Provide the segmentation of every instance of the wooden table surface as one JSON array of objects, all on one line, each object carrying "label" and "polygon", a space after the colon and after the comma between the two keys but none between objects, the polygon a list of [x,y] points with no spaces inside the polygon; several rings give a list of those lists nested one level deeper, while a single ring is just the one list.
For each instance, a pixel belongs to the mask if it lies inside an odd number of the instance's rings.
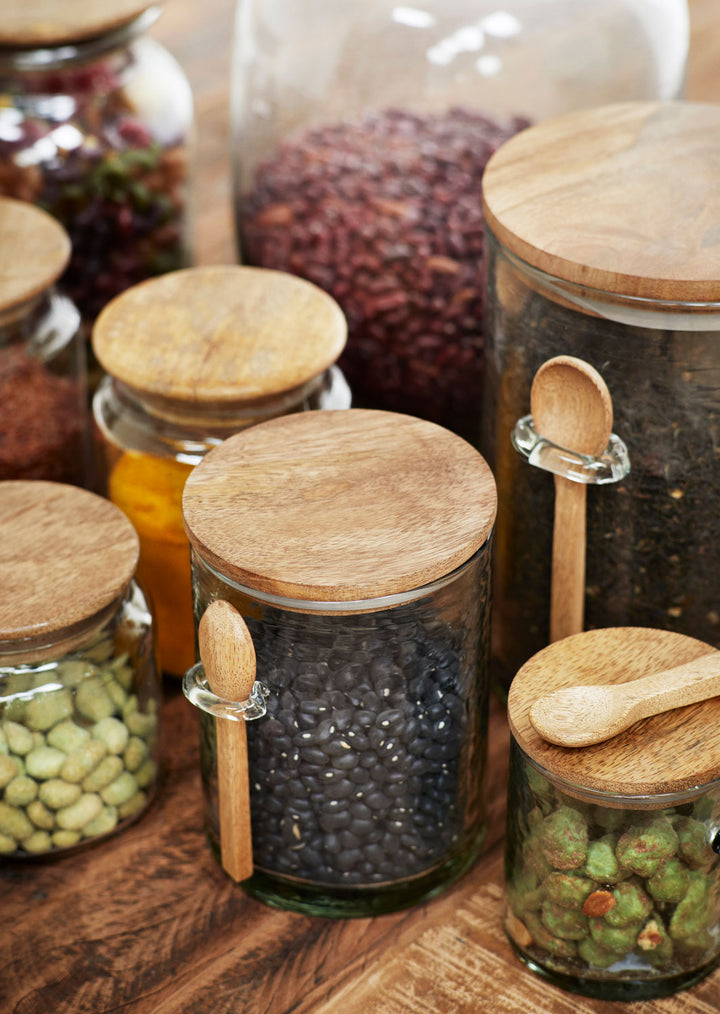
[{"label": "wooden table surface", "polygon": [[[312,1012],[316,1014],[449,1014],[473,1011],[568,1014],[621,1011],[696,1014],[720,1011],[720,970],[694,988],[665,1000],[628,1004],[593,1001],[557,990],[530,974],[513,955],[501,928],[503,827],[508,736],[502,706],[493,701],[490,749],[490,825],[485,853],[474,869],[446,894],[416,909],[373,919],[335,921],[284,913],[248,898],[223,875],[203,840],[196,714],[174,683],[167,685],[164,712],[165,781],[156,802],[138,823],[118,836],[81,853],[46,863],[4,863],[0,868],[0,1013],[5,1014],[278,1014]],[[199,154],[197,163],[196,252],[199,263],[233,262],[235,257],[230,198],[228,86],[233,12],[232,0],[171,0],[153,33],[180,59],[194,87],[199,121]],[[687,98],[720,101],[720,3],[716,0],[690,0],[693,28]]]}]

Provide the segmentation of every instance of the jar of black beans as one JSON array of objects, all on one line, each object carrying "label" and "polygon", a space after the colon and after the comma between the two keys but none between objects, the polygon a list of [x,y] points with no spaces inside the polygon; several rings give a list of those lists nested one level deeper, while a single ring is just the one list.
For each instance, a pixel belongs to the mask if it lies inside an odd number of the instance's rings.
[{"label": "jar of black beans", "polygon": [[[321,915],[366,915],[412,905],[457,879],[479,855],[485,829],[483,778],[487,740],[489,541],[494,513],[494,482],[482,458],[470,445],[434,424],[389,413],[353,410],[288,417],[286,425],[261,424],[257,460],[248,442],[232,437],[192,472],[184,497],[185,523],[191,540],[196,621],[212,601],[225,598],[243,614],[255,645],[258,679],[266,688],[265,715],[247,723],[254,875],[243,884],[250,893],[276,904]],[[459,524],[472,534],[467,559],[418,586],[391,591],[384,581],[383,562],[392,570],[399,559],[412,565],[417,537],[428,523],[423,502],[428,493],[412,489],[417,455],[394,462],[420,515],[405,519],[409,544],[403,547],[376,534],[381,515],[391,529],[408,510],[402,500],[376,514],[371,501],[381,498],[385,509],[398,490],[387,472],[397,447],[420,435],[428,442],[424,458],[455,451],[450,467],[469,470],[469,486],[479,498]],[[201,753],[208,837],[219,855],[216,718],[201,712]],[[312,442],[323,429],[322,417],[329,417],[329,441],[341,454],[318,481],[314,468],[327,453]],[[328,572],[330,558],[322,545],[345,540],[333,586],[317,599],[319,574]],[[224,495],[233,498],[233,515],[223,515],[223,504],[215,499],[211,511],[202,489],[223,476]],[[262,554],[267,568],[287,565],[286,577],[271,584],[249,580]],[[275,509],[268,507],[267,492],[276,483],[297,493]],[[267,504],[255,513],[255,531],[237,543],[232,534],[246,524],[254,502]],[[285,467],[262,474],[284,444],[294,450]],[[288,595],[293,571],[304,574],[304,598]],[[373,566],[376,595],[366,594],[363,573],[371,561]],[[200,665],[187,678],[207,688]],[[386,473],[391,488],[378,490],[377,478]],[[297,534],[296,520],[305,513],[304,534]],[[298,538],[307,548],[293,563]],[[441,560],[446,548],[441,539],[435,552]],[[373,543],[377,556],[364,558]],[[227,557],[217,559],[221,542]],[[277,524],[284,517],[284,540]]]}]

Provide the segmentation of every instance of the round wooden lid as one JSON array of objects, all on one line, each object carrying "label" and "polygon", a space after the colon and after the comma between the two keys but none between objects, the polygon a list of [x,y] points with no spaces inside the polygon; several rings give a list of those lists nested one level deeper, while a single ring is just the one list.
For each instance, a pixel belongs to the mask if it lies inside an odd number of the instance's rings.
[{"label": "round wooden lid", "polygon": [[333,298],[311,283],[284,272],[242,265],[190,267],[142,282],[118,296],[103,309],[94,326],[92,344],[102,368],[122,382],[145,393],[186,402],[218,403],[262,398],[291,390],[320,375],[339,358],[345,344],[348,329],[343,313]]},{"label": "round wooden lid", "polygon": [[266,422],[237,434],[210,452],[188,477],[183,498],[185,527],[191,542],[203,558],[228,577],[253,590],[306,601],[354,601],[410,591],[438,579],[468,560],[490,535],[497,507],[494,478],[483,458],[469,443],[435,424],[408,416],[373,410],[351,409],[300,413]]},{"label": "round wooden lid", "polygon": [[0,482],[0,588],[0,641],[15,641],[25,638],[56,637],[75,625],[94,616],[124,592],[134,574],[139,554],[139,542],[133,527],[119,508],[100,496],[79,488],[41,480],[23,481]]},{"label": "round wooden lid", "polygon": [[63,0],[18,0],[18,2],[5,4],[0,22],[0,45],[19,46],[57,45],[78,42],[115,30],[129,23],[153,6],[153,0]]},{"label": "round wooden lid", "polygon": [[520,748],[550,774],[574,786],[633,796],[670,793],[706,784],[720,777],[720,697],[644,719],[612,739],[584,748],[559,747],[544,740],[529,722],[529,709],[538,698],[566,686],[622,683],[691,661],[713,650],[712,646],[680,634],[648,628],[612,628],[582,632],[554,643],[536,654],[522,666],[511,684],[508,700],[508,714],[511,731]]},{"label": "round wooden lid", "polygon": [[70,258],[71,248],[69,237],[61,224],[47,213],[27,202],[0,196],[0,310],[8,310],[36,296],[53,284],[64,270]]},{"label": "round wooden lid", "polygon": [[566,281],[622,296],[704,302],[720,300],[720,188],[717,181],[720,158],[720,104],[680,103],[624,103],[578,111],[531,127],[506,142],[489,160],[482,180],[486,222],[502,244],[529,265]]}]

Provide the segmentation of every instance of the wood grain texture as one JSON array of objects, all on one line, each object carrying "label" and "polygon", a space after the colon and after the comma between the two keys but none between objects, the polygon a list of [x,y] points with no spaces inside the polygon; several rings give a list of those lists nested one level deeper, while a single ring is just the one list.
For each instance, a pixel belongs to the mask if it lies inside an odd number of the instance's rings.
[{"label": "wood grain texture", "polygon": [[0,26],[0,42],[4,44],[31,46],[52,45],[75,42],[121,27],[140,15],[152,6],[152,0],[103,0],[102,4],[93,0],[64,0],[60,5],[54,0],[25,0],[21,3],[4,4]]},{"label": "wood grain texture", "polygon": [[70,257],[70,240],[64,228],[51,216],[32,204],[6,197],[0,197],[0,311],[6,311],[37,296],[54,283],[63,271]]},{"label": "wood grain texture", "polygon": [[713,301],[720,299],[720,198],[716,169],[720,154],[720,107],[702,103],[623,103],[597,109],[584,109],[532,127],[511,139],[490,159],[482,181],[486,219],[499,242],[528,264],[564,281],[623,296],[670,300]]},{"label": "wood grain texture", "polygon": [[210,452],[188,477],[183,496],[185,527],[193,547],[220,572],[254,590],[301,600],[347,602],[414,590],[448,574],[470,558],[488,539],[495,519],[496,487],[487,463],[469,443],[437,425],[413,417],[379,411],[352,409],[301,413],[266,422],[231,437]]},{"label": "wood grain texture", "polygon": [[647,718],[611,740],[577,750],[554,745],[543,739],[530,721],[530,708],[539,698],[564,687],[623,683],[702,658],[713,650],[701,641],[672,632],[640,628],[621,627],[583,632],[548,646],[525,663],[512,682],[508,698],[509,724],[521,749],[550,773],[575,786],[608,792],[635,795],[667,793],[709,783],[720,776],[720,698],[715,698]]},{"label": "wood grain texture", "polygon": [[108,373],[139,391],[184,402],[221,404],[269,397],[298,388],[319,376],[339,358],[346,342],[347,324],[337,302],[316,286],[300,278],[272,270],[236,265],[192,267],[148,280],[125,291],[106,306],[94,324],[92,342],[97,359]]}]

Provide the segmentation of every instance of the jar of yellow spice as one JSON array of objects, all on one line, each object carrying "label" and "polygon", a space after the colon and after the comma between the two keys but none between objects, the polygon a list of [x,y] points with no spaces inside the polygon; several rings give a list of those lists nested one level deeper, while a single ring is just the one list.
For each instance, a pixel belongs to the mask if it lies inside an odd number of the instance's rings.
[{"label": "jar of yellow spice", "polygon": [[92,338],[94,353],[106,373],[93,398],[93,410],[102,448],[107,496],[127,514],[139,535],[141,547],[138,577],[154,603],[160,663],[164,672],[181,676],[195,661],[189,546],[183,527],[181,499],[186,477],[206,453],[232,434],[267,419],[309,409],[349,408],[350,392],[336,361],[344,349],[347,330],[345,318],[335,301],[312,283],[275,270],[232,265],[187,268],[148,280],[125,291],[106,306],[96,322]]}]

